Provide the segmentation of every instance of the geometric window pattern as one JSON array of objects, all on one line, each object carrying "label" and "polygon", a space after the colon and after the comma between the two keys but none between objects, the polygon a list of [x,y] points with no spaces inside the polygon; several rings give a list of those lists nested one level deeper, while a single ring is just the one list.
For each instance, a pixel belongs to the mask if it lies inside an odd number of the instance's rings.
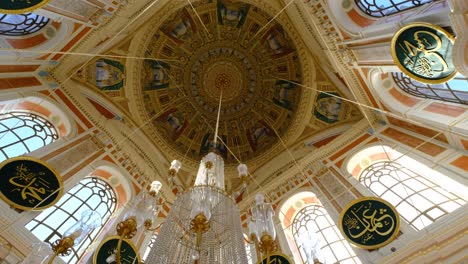
[{"label": "geometric window pattern", "polygon": [[48,24],[49,20],[48,18],[31,13],[27,13],[23,14],[0,14],[0,35],[13,36],[22,36],[34,33],[38,31],[44,27]]},{"label": "geometric window pattern", "polygon": [[98,212],[102,218],[102,225],[94,230],[78,245],[72,246],[72,252],[69,256],[61,257],[66,263],[77,263],[88,247],[94,240],[97,236],[115,210],[117,202],[115,193],[112,187],[106,182],[100,179],[93,177],[89,177],[82,180],[76,185],[59,200],[56,205],[45,210],[26,225],[26,228],[42,241],[52,243],[61,237],[67,229],[80,220],[83,211],[90,210]]},{"label": "geometric window pattern", "polygon": [[5,114],[0,114],[0,162],[4,160],[31,152],[44,146],[49,144],[58,138],[57,132],[54,126],[46,119],[35,114],[24,112],[10,112]]},{"label": "geometric window pattern", "polygon": [[456,103],[468,105],[468,78],[467,78],[460,74],[458,74],[451,80],[445,83],[439,84],[427,84],[416,81],[407,76],[402,73],[396,73],[392,73],[394,81],[399,88],[407,93],[417,97],[425,98]]},{"label": "geometric window pattern", "polygon": [[370,16],[375,17],[381,17],[388,16],[394,14],[431,2],[433,2],[436,0],[355,0],[358,7],[365,13]]},{"label": "geometric window pattern", "polygon": [[394,206],[402,217],[412,226],[418,231],[428,226],[441,217],[457,209],[466,203],[462,198],[442,188],[437,184],[431,181],[419,174],[406,168],[395,162],[384,161],[380,161],[370,165],[363,170],[359,178],[360,182],[376,195],[386,200]]},{"label": "geometric window pattern", "polygon": [[311,204],[301,209],[294,218],[292,226],[292,233],[297,246],[300,252],[303,262],[309,264],[314,264],[312,260],[308,261],[302,245],[300,242],[303,235],[313,232],[318,236],[320,252],[318,260],[327,263],[361,263],[355,254],[348,242],[342,236],[338,228],[328,214],[326,210],[323,206],[316,204]]}]

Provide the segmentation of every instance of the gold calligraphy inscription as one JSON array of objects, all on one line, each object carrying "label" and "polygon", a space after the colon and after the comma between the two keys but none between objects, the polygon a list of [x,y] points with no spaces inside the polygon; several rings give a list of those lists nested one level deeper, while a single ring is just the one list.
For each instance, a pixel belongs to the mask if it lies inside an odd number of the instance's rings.
[{"label": "gold calligraphy inscription", "polygon": [[381,203],[374,206],[372,201],[366,201],[368,202],[360,205],[361,206],[351,207],[350,209],[345,215],[343,219],[343,224],[347,229],[349,236],[360,243],[364,245],[374,242],[375,239],[380,240],[386,238],[394,232],[397,227],[397,219],[394,219],[393,214],[389,214],[386,208],[382,208]]},{"label": "gold calligraphy inscription", "polygon": [[20,192],[22,199],[28,201],[32,205],[39,201],[39,202],[43,201],[44,197],[40,195],[45,195],[48,189],[50,193],[50,183],[38,176],[43,176],[46,174],[43,172],[35,173],[30,171],[27,166],[23,163],[22,163],[16,167],[16,172],[15,176],[9,179],[10,183],[17,187],[12,189],[11,192]]},{"label": "gold calligraphy inscription", "polygon": [[440,73],[448,71],[448,65],[444,58],[438,53],[442,46],[442,39],[436,34],[425,30],[415,31],[413,35],[416,45],[406,40],[403,41],[403,45],[400,41],[398,44],[404,52],[405,58],[403,64],[410,69],[416,74],[429,78],[434,77],[436,73]]}]

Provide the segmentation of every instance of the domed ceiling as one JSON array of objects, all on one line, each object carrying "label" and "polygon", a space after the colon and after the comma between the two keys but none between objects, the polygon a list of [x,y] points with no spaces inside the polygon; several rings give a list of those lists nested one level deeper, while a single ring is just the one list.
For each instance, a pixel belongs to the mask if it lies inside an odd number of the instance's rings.
[{"label": "domed ceiling", "polygon": [[281,145],[279,138],[299,137],[303,129],[291,129],[301,123],[301,108],[305,107],[304,88],[297,84],[303,83],[303,70],[295,43],[283,26],[277,21],[269,22],[272,16],[254,5],[237,1],[219,0],[192,2],[196,12],[189,5],[178,9],[164,20],[152,34],[147,42],[145,57],[150,58],[140,63],[137,70],[140,81],[140,95],[145,113],[152,125],[150,129],[156,137],[180,156],[197,160],[209,151],[209,143],[213,138],[220,94],[222,90],[222,104],[219,134],[225,144],[220,144],[219,151],[224,156],[226,163],[237,164],[240,160],[244,162],[260,156]]}]

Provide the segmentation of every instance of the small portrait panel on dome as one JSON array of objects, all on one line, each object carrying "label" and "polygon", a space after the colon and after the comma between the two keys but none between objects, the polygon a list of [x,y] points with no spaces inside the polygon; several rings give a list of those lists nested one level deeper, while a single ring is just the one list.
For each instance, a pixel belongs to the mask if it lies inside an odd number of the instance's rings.
[{"label": "small portrait panel on dome", "polygon": [[169,87],[170,78],[169,75],[170,69],[170,65],[166,63],[161,61],[149,60],[145,60],[144,66],[143,88],[145,91],[163,89]]},{"label": "small portrait panel on dome", "polygon": [[167,111],[155,120],[158,124],[158,125],[162,126],[166,133],[166,136],[168,136],[174,140],[176,140],[184,131],[187,127],[188,126],[188,122],[185,117],[183,113],[178,108],[174,108]]},{"label": "small portrait panel on dome", "polygon": [[125,67],[120,61],[101,58],[96,61],[96,67],[95,78],[96,82],[95,84],[100,90],[107,91],[112,91],[119,90],[124,86]]},{"label": "small portrait panel on dome", "polygon": [[338,93],[332,92],[327,93],[329,94],[320,93],[317,98],[315,103],[314,114],[318,119],[330,124],[334,123],[342,119],[344,114],[343,107],[343,103],[342,99],[332,96],[333,95],[339,96]]},{"label": "small portrait panel on dome", "polygon": [[176,43],[181,44],[193,36],[193,35],[197,30],[196,25],[194,20],[186,8],[182,8],[161,26],[161,31],[163,32]]},{"label": "small portrait panel on dome", "polygon": [[298,100],[294,99],[296,98],[296,91],[297,85],[294,83],[289,81],[283,80],[279,80],[275,82],[273,97],[273,102],[277,105],[286,109],[291,110],[295,109],[296,106],[293,104]]},{"label": "small portrait panel on dome", "polygon": [[233,0],[217,0],[217,11],[218,23],[222,25],[232,26],[239,28],[243,26],[245,22],[250,8],[249,4]]},{"label": "small portrait panel on dome", "polygon": [[247,137],[252,150],[256,151],[261,144],[264,143],[270,139],[274,139],[275,138],[275,134],[273,129],[263,120],[260,120],[257,122],[251,127],[247,129]]},{"label": "small portrait panel on dome", "polygon": [[265,44],[267,49],[271,55],[272,58],[276,58],[281,57],[290,53],[294,52],[294,48],[291,47],[291,43],[283,29],[279,26],[275,26],[268,30],[264,36],[262,40]]}]

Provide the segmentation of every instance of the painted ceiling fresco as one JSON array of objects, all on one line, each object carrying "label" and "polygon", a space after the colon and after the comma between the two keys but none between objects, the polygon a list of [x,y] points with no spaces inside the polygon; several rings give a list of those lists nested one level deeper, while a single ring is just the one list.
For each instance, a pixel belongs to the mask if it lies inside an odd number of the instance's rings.
[{"label": "painted ceiling fresco", "polygon": [[208,152],[210,142],[213,137],[220,93],[223,93],[220,128],[219,132],[223,142],[227,144],[230,151],[222,144],[217,147],[228,163],[238,163],[234,156],[242,160],[246,161],[271,149],[287,131],[296,114],[302,93],[302,71],[295,45],[281,25],[275,21],[267,25],[271,17],[259,8],[246,3],[226,0],[200,1],[195,4],[199,18],[190,6],[180,9],[162,23],[147,49],[146,57],[157,58],[153,60],[146,60],[141,63],[141,90],[146,112],[151,121],[154,131],[174,149],[195,160]]}]

